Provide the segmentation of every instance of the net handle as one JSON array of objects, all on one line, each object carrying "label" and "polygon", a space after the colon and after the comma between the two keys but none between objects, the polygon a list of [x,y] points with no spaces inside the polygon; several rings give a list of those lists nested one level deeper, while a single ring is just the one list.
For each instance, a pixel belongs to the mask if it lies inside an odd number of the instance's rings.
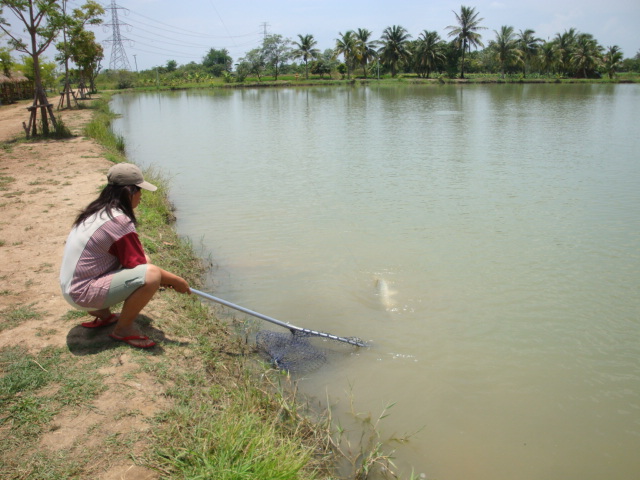
[{"label": "net handle", "polygon": [[326,333],[299,327],[293,325],[243,307],[201,291],[191,288],[191,292],[201,297],[218,303],[247,314],[261,319],[288,329],[293,333],[298,332],[310,335],[318,336],[350,344],[355,346],[362,347],[368,346],[364,342],[355,339],[342,337]]}]

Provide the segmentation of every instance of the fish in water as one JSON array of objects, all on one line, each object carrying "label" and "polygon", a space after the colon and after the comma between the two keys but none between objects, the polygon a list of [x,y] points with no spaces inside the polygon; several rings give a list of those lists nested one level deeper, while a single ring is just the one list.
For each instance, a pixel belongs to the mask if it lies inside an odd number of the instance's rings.
[{"label": "fish in water", "polygon": [[391,289],[387,281],[383,278],[379,277],[375,279],[375,285],[379,299],[382,304],[386,310],[391,310],[395,307],[396,303],[395,299],[393,298],[397,292]]}]

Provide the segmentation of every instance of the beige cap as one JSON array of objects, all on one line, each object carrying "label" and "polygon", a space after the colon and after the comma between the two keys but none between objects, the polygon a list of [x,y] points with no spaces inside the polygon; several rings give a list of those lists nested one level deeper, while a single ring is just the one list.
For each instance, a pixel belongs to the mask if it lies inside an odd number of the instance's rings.
[{"label": "beige cap", "polygon": [[157,187],[144,180],[142,172],[138,166],[130,163],[118,163],[110,168],[107,174],[108,184],[124,186],[127,185],[134,185],[146,190],[151,191],[157,190]]}]

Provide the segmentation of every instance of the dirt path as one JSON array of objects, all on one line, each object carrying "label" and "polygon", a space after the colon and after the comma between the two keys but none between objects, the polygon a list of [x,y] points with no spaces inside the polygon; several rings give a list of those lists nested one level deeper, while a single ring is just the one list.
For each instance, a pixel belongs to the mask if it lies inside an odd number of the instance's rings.
[{"label": "dirt path", "polygon": [[[105,174],[111,163],[105,159],[101,147],[92,140],[81,136],[82,126],[91,118],[92,110],[84,109],[58,113],[76,137],[62,141],[14,142],[4,143],[0,149],[0,302],[0,333],[0,348],[19,345],[34,353],[46,347],[66,347],[71,332],[84,329],[74,328],[79,320],[71,321],[64,316],[71,310],[60,294],[58,275],[65,240],[76,213],[96,196],[99,187],[105,183]],[[62,411],[53,420],[50,430],[40,438],[40,448],[52,451],[77,449],[78,455],[94,447],[99,452],[102,444],[108,436],[136,433],[136,438],[142,438],[149,425],[145,420],[165,406],[161,388],[151,376],[140,372],[129,350],[119,349],[110,364],[102,365],[98,373],[105,375],[108,388],[96,398],[90,408],[70,408]],[[113,479],[157,479],[157,473],[134,465],[130,456],[143,447],[140,439],[121,455],[104,459],[97,454],[90,478]],[[0,143],[23,136],[22,121],[28,120],[26,108],[31,102],[22,102],[8,106],[0,106]],[[21,307],[40,313],[37,318],[9,325],[8,314]],[[120,417],[112,414],[122,408],[123,401],[135,415]]]}]

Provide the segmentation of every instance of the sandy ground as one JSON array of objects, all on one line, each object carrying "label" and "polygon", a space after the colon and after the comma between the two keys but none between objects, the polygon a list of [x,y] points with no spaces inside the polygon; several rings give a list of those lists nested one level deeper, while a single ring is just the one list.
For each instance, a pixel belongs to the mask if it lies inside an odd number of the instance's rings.
[{"label": "sandy ground", "polygon": [[[0,192],[0,322],[6,321],[5,313],[22,306],[40,312],[41,318],[24,322],[13,328],[0,331],[0,348],[11,345],[21,345],[34,352],[48,346],[62,347],[81,344],[85,339],[97,334],[106,336],[108,332],[97,333],[77,326],[77,322],[64,317],[70,309],[60,294],[58,275],[65,240],[73,220],[78,211],[96,197],[99,186],[105,183],[105,175],[111,163],[106,160],[99,145],[81,135],[81,127],[93,115],[90,109],[57,112],[76,136],[68,140],[7,143],[0,150],[0,177],[12,177]],[[135,371],[138,367],[127,348],[119,348],[120,353],[111,364],[102,366],[100,373],[105,374],[109,388],[97,398],[91,407],[66,410],[55,418],[50,432],[41,438],[41,447],[53,450],[72,448],[98,448],[106,436],[134,431],[142,433],[148,428],[147,418],[166,406],[161,387],[149,376]],[[90,478],[143,480],[157,478],[157,473],[134,465],[128,455],[137,451],[141,445],[133,445],[132,450],[117,458],[105,459],[96,454],[98,474]],[[28,102],[0,106],[0,143],[24,136],[22,122],[28,120]],[[138,414],[118,419],[112,414],[119,409],[125,397],[128,409]],[[149,309],[144,312],[153,317],[153,301]]]}]

